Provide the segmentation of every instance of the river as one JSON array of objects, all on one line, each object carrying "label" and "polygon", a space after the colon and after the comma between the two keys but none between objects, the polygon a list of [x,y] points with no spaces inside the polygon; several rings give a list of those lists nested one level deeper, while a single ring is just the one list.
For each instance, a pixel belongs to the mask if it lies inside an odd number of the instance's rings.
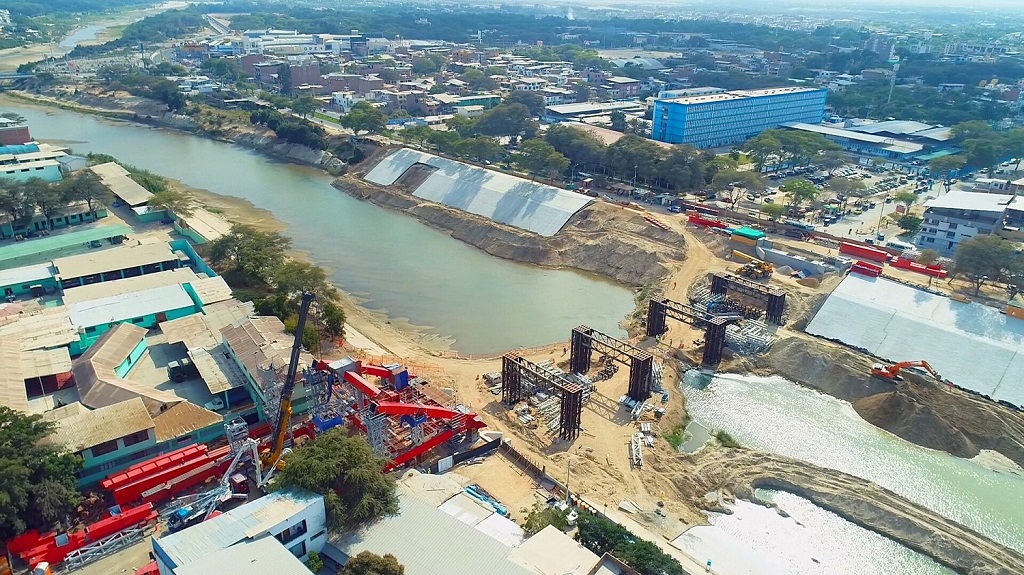
[{"label": "river", "polygon": [[625,334],[617,325],[633,308],[632,292],[622,286],[574,271],[544,269],[496,258],[406,216],[355,199],[331,187],[332,177],[318,170],[279,161],[254,151],[205,138],[57,109],[41,108],[4,98],[0,108],[24,116],[35,138],[63,141],[79,153],[108,153],[127,163],[182,181],[186,185],[251,201],[285,223],[294,247],[330,271],[334,283],[359,298],[368,309],[385,311],[392,320],[407,320],[455,341],[451,347],[465,354],[491,353],[567,340],[573,327],[585,324],[615,336]]},{"label": "river", "polygon": [[[850,404],[776,377],[767,378],[727,375],[715,377],[710,385],[694,372],[687,372],[682,388],[691,418],[708,428],[727,430],[741,445],[781,454],[863,477],[974,529],[1007,546],[1024,551],[1024,479],[988,470],[973,462],[911,444],[862,420]],[[949,572],[927,558],[824,511],[798,497],[784,493],[771,496],[793,519],[783,518],[756,505],[738,504],[734,515],[713,517],[714,532],[701,528],[690,530],[680,543],[687,549],[709,554],[724,546],[722,540],[739,542],[783,567],[750,573],[828,573],[832,574],[891,573],[930,575]]]}]

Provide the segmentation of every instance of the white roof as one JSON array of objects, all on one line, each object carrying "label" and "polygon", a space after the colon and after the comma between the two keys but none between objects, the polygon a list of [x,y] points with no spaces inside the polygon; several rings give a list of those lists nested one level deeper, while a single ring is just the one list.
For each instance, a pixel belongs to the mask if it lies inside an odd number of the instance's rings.
[{"label": "white roof", "polygon": [[598,563],[600,557],[574,540],[554,526],[549,525],[516,548],[509,555],[509,560],[543,575],[585,575],[590,573],[592,568]]},{"label": "white roof", "polygon": [[178,532],[169,534],[154,541],[170,560],[180,567],[194,563],[214,553],[248,539],[257,539],[272,529],[308,508],[316,505],[323,506],[322,496],[307,493],[273,492],[265,496],[235,508],[221,515]]},{"label": "white roof", "polygon": [[111,281],[97,283],[65,289],[62,298],[64,305],[69,306],[77,303],[137,292],[154,288],[191,282],[198,279],[195,273],[189,268],[185,267]]},{"label": "white roof", "polygon": [[310,571],[300,560],[293,555],[275,538],[269,536],[253,541],[244,541],[222,550],[216,551],[192,563],[173,569],[174,575],[208,575],[212,573],[239,573],[242,569],[245,575],[309,575]]},{"label": "white roof", "polygon": [[956,209],[973,211],[1003,213],[1009,205],[1020,208],[1021,202],[1015,200],[1015,195],[1002,194],[981,193],[957,190],[953,190],[948,193],[928,201],[923,205],[928,209],[932,208],[939,209]]},{"label": "white roof", "polygon": [[893,361],[926,360],[941,374],[960,386],[1018,405],[1024,405],[1024,321],[1005,315],[997,309],[976,303],[962,303],[881,278],[867,278],[854,274],[847,277],[829,297],[807,327],[807,332],[842,341],[847,344],[863,348],[875,355]]},{"label": "white roof", "polygon": [[26,284],[30,284],[54,276],[54,269],[52,265],[48,264],[40,264],[36,265],[0,270],[0,286],[4,286]]},{"label": "white roof", "polygon": [[8,337],[18,342],[24,350],[61,347],[79,340],[79,336],[69,317],[69,311],[65,306],[53,308],[46,308],[38,313],[13,316],[0,319],[0,337]]},{"label": "white roof", "polygon": [[69,314],[72,324],[79,327],[91,327],[109,323],[113,323],[167,311],[193,307],[195,303],[180,285],[176,284],[131,293],[80,302],[71,305]]},{"label": "white roof", "polygon": [[569,218],[593,200],[588,196],[537,183],[521,178],[477,167],[409,149],[403,148],[388,155],[364,177],[367,181],[384,186],[393,185],[413,164],[422,164],[436,168],[413,192],[414,196],[442,204],[488,218],[496,222],[519,228],[545,236],[552,236],[562,228]]}]

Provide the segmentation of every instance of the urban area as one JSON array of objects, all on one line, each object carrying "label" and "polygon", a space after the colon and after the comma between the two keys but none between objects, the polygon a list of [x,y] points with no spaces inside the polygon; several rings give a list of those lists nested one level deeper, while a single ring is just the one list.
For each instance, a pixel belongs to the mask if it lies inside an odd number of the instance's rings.
[{"label": "urban area", "polygon": [[1024,570],[1024,7],[997,0],[833,3],[702,0],[621,4],[277,1],[7,0],[0,13],[0,575],[107,574],[384,575],[1020,575]]}]

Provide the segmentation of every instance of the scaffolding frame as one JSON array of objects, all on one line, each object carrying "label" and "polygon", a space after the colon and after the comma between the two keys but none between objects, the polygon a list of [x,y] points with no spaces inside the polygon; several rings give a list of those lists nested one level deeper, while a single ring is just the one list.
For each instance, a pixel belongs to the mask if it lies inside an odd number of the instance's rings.
[{"label": "scaffolding frame", "polygon": [[650,397],[652,384],[651,380],[653,357],[650,353],[590,327],[583,325],[573,328],[570,345],[570,372],[578,374],[586,374],[590,369],[593,350],[595,350],[630,368],[628,396],[635,401],[644,401]]},{"label": "scaffolding frame", "polygon": [[[531,362],[517,353],[512,352],[504,355],[502,359],[502,397],[516,397],[515,402],[506,402],[511,408],[523,398],[523,384],[526,380],[534,391],[543,386],[557,390],[559,395],[558,426],[560,440],[573,441],[579,436],[583,402],[584,386],[563,374],[559,374],[551,369]],[[546,401],[548,410],[553,411],[554,403]]]}]

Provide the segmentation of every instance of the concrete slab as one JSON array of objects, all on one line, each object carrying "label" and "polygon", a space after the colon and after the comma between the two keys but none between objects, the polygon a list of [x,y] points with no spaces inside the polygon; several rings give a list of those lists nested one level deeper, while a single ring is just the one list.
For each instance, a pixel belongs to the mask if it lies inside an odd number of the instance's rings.
[{"label": "concrete slab", "polygon": [[1007,316],[997,309],[976,303],[963,303],[881,278],[869,278],[852,273],[837,287],[806,328],[808,332],[866,349],[877,356],[897,361],[926,360],[945,377],[965,388],[1018,405],[1024,405],[1024,321]]}]

